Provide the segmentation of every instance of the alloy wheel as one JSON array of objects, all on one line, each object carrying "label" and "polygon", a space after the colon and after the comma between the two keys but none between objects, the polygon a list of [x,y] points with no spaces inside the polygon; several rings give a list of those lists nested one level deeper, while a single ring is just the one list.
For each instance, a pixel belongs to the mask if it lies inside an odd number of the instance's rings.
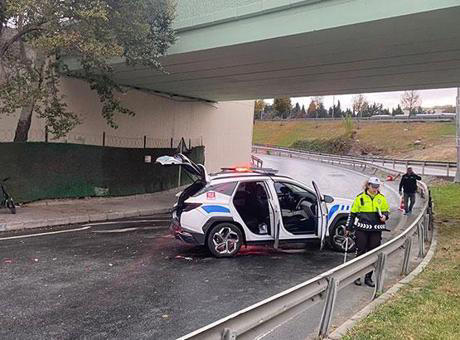
[{"label": "alloy wheel", "polygon": [[212,239],[215,251],[221,255],[228,255],[234,253],[237,249],[237,245],[239,241],[239,237],[237,233],[230,228],[231,227],[224,226],[214,233]]}]

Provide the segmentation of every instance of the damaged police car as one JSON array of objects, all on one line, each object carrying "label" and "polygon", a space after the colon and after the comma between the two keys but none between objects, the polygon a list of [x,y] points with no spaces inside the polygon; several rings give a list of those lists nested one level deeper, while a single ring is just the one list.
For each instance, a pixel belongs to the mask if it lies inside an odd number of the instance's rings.
[{"label": "damaged police car", "polygon": [[[204,166],[193,162],[181,153],[176,155],[159,157],[156,162],[165,166],[178,165],[194,177],[194,182],[178,195],[178,200],[174,207],[170,230],[176,238],[188,243],[206,246],[215,257],[230,257],[236,255],[243,244],[272,244],[276,249],[282,242],[304,242],[318,240],[322,249],[327,241],[331,247],[342,252],[345,247],[345,227],[352,200],[335,199],[327,195],[322,195],[314,181],[311,188],[289,177],[278,175],[276,170],[259,168],[224,168],[220,173],[208,174]],[[355,247],[353,240],[348,238],[348,251],[352,251]]]}]

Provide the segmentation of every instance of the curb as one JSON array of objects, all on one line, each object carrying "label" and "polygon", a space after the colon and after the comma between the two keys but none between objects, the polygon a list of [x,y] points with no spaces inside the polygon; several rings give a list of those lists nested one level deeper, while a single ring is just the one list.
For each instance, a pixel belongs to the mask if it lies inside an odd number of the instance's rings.
[{"label": "curb", "polygon": [[97,197],[72,198],[58,199],[49,199],[36,201],[32,202],[24,203],[24,205],[34,207],[44,206],[67,205],[84,202],[84,203],[101,202],[119,201],[134,200],[140,199],[141,200],[149,200],[160,193],[166,193],[182,191],[186,186],[186,185],[178,187],[172,188],[167,190],[155,192],[154,193],[138,194],[123,196]]},{"label": "curb", "polygon": [[395,296],[398,291],[413,280],[418,274],[420,274],[429,263],[434,255],[437,245],[438,230],[434,225],[431,243],[428,253],[422,261],[412,272],[390,288],[383,294],[365,307],[346,321],[326,338],[330,340],[337,340],[342,338],[351,328],[355,326],[357,322],[363,319],[373,312],[374,312],[377,307],[388,301],[391,297]]},{"label": "curb", "polygon": [[83,223],[107,221],[131,217],[145,216],[155,214],[168,213],[172,210],[165,208],[157,209],[153,208],[151,209],[128,210],[124,212],[115,212],[79,215],[49,219],[39,220],[31,220],[22,222],[0,223],[0,231],[12,231],[36,228],[50,227],[67,225]]}]

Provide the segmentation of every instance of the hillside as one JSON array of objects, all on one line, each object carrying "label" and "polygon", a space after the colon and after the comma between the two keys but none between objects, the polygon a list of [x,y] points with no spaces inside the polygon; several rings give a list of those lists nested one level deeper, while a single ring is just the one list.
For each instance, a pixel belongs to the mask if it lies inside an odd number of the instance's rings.
[{"label": "hillside", "polygon": [[455,123],[439,123],[435,122],[423,123],[363,122],[353,124],[353,137],[344,137],[346,131],[344,122],[338,121],[315,122],[311,121],[256,121],[254,126],[253,143],[269,144],[288,147],[297,146],[308,150],[329,152],[334,149],[341,149],[337,153],[358,155],[363,154],[379,155],[405,159],[435,160],[456,161],[455,137]]}]

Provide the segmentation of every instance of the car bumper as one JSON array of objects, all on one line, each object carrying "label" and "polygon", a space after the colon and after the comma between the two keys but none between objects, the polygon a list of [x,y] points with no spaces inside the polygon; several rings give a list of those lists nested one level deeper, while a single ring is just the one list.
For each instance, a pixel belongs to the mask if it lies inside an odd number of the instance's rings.
[{"label": "car bumper", "polygon": [[178,218],[173,218],[169,228],[172,235],[177,239],[190,244],[200,245],[204,245],[205,243],[205,238],[203,234],[194,232],[185,228],[182,227]]}]

